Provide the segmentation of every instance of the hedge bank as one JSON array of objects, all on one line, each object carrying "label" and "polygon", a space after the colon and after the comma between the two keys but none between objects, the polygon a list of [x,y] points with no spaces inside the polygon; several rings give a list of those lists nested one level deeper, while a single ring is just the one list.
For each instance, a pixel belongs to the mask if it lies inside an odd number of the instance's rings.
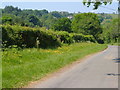
[{"label": "hedge bank", "polygon": [[1,29],[2,27],[2,41],[3,47],[9,47],[13,45],[17,45],[19,47],[33,48],[34,47],[46,48],[57,47],[62,45],[62,43],[65,43],[70,44],[76,42],[84,42],[88,41],[91,42],[95,42],[95,39],[90,35],[86,35],[73,33],[69,33],[64,31],[60,31],[46,30],[47,29],[43,27],[41,28],[37,28],[25,27],[19,26],[13,25],[15,26],[7,25],[4,25],[0,26]]}]

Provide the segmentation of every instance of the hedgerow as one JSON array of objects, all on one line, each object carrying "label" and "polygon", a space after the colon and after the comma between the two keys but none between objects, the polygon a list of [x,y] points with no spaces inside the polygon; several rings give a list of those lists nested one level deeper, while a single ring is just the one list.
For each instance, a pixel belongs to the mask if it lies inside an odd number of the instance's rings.
[{"label": "hedgerow", "polygon": [[40,29],[36,28],[24,27],[19,26],[15,26],[5,25],[6,26],[2,26],[2,36],[3,46],[6,47],[13,45],[18,45],[16,46],[22,47],[24,46],[28,48],[36,47],[37,41],[36,43],[37,39],[36,41],[37,37],[40,42],[39,47],[45,48],[52,47],[57,47],[61,45],[61,43],[57,40],[57,36],[53,35],[55,34],[53,33],[52,32],[48,34],[48,32],[43,29],[45,28],[38,28]]},{"label": "hedgerow", "polygon": [[4,25],[0,26],[2,29],[2,43],[3,47],[8,47],[13,45],[17,45],[19,47],[23,47],[30,48],[37,47],[37,42],[39,42],[38,45],[40,48],[46,48],[57,47],[62,45],[62,43],[65,43],[70,44],[76,42],[84,42],[86,41],[95,42],[95,39],[90,35],[86,35],[73,33],[69,33],[64,31],[60,31],[46,30],[47,29],[43,27],[41,28],[37,28],[25,27],[14,25],[15,26],[7,25]]}]

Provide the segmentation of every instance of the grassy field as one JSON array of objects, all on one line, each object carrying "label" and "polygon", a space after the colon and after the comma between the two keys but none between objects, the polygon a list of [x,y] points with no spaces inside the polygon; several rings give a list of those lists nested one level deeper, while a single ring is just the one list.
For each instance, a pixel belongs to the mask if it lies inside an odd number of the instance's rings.
[{"label": "grassy field", "polygon": [[107,47],[107,45],[103,45],[92,43],[74,43],[76,44],[66,45],[65,45],[56,49],[34,49],[36,48],[28,49],[19,50],[15,49],[11,49],[7,51],[4,51],[3,54],[2,65],[3,71],[2,76],[3,74],[2,82],[3,88],[11,88],[15,87],[17,88],[28,84],[28,82],[37,80],[45,76],[46,74],[51,73],[58,69],[59,69],[64,66],[72,62],[77,60],[78,59],[82,58],[87,55],[90,54],[103,50]]},{"label": "grassy field", "polygon": [[112,43],[109,45],[113,45],[120,46],[120,43]]}]

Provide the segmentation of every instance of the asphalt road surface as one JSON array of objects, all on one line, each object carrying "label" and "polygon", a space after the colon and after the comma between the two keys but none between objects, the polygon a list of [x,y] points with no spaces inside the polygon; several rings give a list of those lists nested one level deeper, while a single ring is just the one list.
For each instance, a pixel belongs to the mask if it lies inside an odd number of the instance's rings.
[{"label": "asphalt road surface", "polygon": [[80,63],[77,64],[63,72],[53,76],[49,78],[48,79],[41,82],[38,82],[29,86],[31,88],[118,88],[118,75],[119,77],[118,68],[119,61],[118,58],[118,46],[107,46],[109,47],[105,50],[101,52],[91,56],[88,58],[84,60]]}]

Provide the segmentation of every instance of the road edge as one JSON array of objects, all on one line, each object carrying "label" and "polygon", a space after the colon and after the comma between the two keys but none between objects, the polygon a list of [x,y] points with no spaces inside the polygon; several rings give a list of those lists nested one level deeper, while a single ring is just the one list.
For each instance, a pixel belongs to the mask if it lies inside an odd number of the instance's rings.
[{"label": "road edge", "polygon": [[77,65],[75,64],[78,64],[82,62],[88,58],[92,56],[103,52],[107,50],[109,46],[108,44],[107,47],[104,49],[98,52],[87,55],[84,57],[80,59],[77,59],[77,60],[70,63],[54,71],[47,74],[43,77],[38,80],[34,81],[32,81],[28,82],[28,84],[20,88],[30,88],[34,85],[38,83],[41,83],[50,78],[60,74],[64,72],[69,69],[70,69],[75,66]]}]

